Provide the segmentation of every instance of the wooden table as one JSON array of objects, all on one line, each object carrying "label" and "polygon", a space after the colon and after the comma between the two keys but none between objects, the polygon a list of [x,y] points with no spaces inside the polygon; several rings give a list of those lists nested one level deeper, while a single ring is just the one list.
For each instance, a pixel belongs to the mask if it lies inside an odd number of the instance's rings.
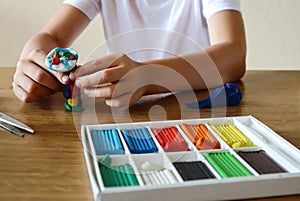
[{"label": "wooden table", "polygon": [[[238,83],[243,91],[243,100],[239,106],[213,111],[209,109],[198,110],[185,108],[177,99],[188,101],[190,96],[186,93],[161,97],[151,97],[151,101],[145,100],[130,108],[129,113],[125,110],[117,110],[113,112],[100,100],[95,101],[97,105],[94,109],[97,113],[96,117],[90,117],[86,114],[86,120],[82,121],[82,116],[65,111],[63,105],[64,99],[60,93],[38,103],[25,104],[20,102],[14,95],[11,86],[14,68],[0,68],[0,111],[10,115],[32,127],[35,131],[34,135],[26,134],[24,138],[18,137],[0,129],[0,200],[8,201],[23,200],[49,200],[54,201],[65,200],[79,201],[92,200],[92,193],[78,129],[81,123],[107,123],[137,121],[190,118],[218,116],[236,116],[253,115],[300,149],[300,136],[299,132],[300,118],[300,71],[248,71],[242,81]],[[276,200],[300,200],[300,195],[272,198]],[[207,96],[207,91],[197,92],[197,98],[203,98]],[[269,200],[269,198],[256,200]]]}]

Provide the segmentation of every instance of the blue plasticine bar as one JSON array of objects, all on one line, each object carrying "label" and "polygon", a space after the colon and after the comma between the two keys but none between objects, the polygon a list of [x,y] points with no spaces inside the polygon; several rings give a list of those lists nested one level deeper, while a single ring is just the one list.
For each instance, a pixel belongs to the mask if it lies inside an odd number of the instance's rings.
[{"label": "blue plasticine bar", "polygon": [[124,149],[119,137],[118,133],[115,128],[111,130],[93,130],[91,131],[91,135],[95,149],[97,155],[114,154],[112,155],[120,154],[124,154]]},{"label": "blue plasticine bar", "polygon": [[124,137],[130,151],[132,153],[140,154],[141,153],[153,153],[158,151],[158,150],[147,129],[143,128],[142,129],[122,130],[122,133]]}]

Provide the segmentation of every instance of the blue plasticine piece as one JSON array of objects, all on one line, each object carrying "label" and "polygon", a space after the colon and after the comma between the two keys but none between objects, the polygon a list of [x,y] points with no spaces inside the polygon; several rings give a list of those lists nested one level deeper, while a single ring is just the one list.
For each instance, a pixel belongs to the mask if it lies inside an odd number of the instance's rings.
[{"label": "blue plasticine piece", "polygon": [[113,155],[120,154],[124,154],[124,149],[122,144],[118,135],[118,132],[114,129],[110,130],[93,130],[91,131],[91,135],[96,153],[98,155],[102,155],[109,154]]},{"label": "blue plasticine piece", "polygon": [[238,86],[232,83],[228,83],[224,85],[224,86],[216,88],[212,95],[204,99],[194,102],[192,102],[186,103],[186,106],[190,108],[204,108],[219,107],[230,106],[234,106],[239,104],[242,98],[242,92]]},{"label": "blue plasticine piece", "polygon": [[132,134],[134,138],[133,139],[135,142],[137,146],[137,150],[143,151],[141,150],[146,150],[146,148],[143,142],[144,140],[140,134],[139,135],[138,129],[133,129],[132,131],[131,129],[131,134]]},{"label": "blue plasticine piece", "polygon": [[153,153],[158,151],[158,150],[147,129],[133,129],[131,130],[122,130],[123,135],[130,151],[132,153],[138,154],[147,153]]},{"label": "blue plasticine piece", "polygon": [[63,91],[63,95],[65,99],[69,99],[73,97],[72,96],[70,86],[69,84],[66,84]]}]

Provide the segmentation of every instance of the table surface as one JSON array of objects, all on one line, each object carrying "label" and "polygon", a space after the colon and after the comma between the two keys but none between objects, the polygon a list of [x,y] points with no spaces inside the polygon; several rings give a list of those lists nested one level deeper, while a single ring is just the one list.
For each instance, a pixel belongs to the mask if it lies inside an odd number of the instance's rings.
[{"label": "table surface", "polygon": [[[214,109],[189,109],[184,106],[184,101],[190,101],[191,94],[187,93],[177,94],[166,94],[162,96],[151,96],[141,101],[128,109],[121,109],[113,110],[105,105],[103,100],[87,100],[88,110],[80,114],[73,114],[65,110],[63,106],[64,99],[61,94],[54,95],[40,102],[27,104],[20,102],[14,95],[11,85],[15,68],[0,68],[0,111],[14,117],[32,127],[35,131],[35,135],[27,134],[22,138],[8,133],[0,129],[0,200],[8,201],[13,200],[81,200],[92,200],[92,193],[87,170],[83,153],[83,148],[79,134],[81,124],[92,124],[164,120],[167,119],[171,120],[182,119],[253,115],[298,148],[300,147],[300,138],[298,126],[300,125],[300,71],[248,71],[241,81],[237,83],[243,91],[243,100],[239,106]],[[274,200],[300,200],[300,195],[293,196],[275,197]],[[197,99],[207,97],[208,91],[196,92]],[[268,200],[271,198],[263,198],[258,200]]]}]

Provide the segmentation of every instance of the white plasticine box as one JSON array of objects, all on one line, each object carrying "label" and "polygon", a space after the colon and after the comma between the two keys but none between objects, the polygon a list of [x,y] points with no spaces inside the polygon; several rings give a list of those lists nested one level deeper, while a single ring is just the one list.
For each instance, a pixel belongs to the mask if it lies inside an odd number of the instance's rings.
[{"label": "white plasticine box", "polygon": [[[300,194],[300,151],[257,119],[252,116],[241,116],[239,117],[232,117],[180,120],[132,123],[93,125],[83,125],[81,130],[82,140],[88,171],[95,200],[107,201],[124,200],[143,200],[147,201],[154,200],[223,200],[252,198],[283,195]],[[124,148],[125,153],[122,155],[111,155],[113,165],[117,165],[128,163],[132,166],[140,186],[118,187],[105,187],[102,180],[98,165],[98,161],[102,156],[96,155],[91,137],[90,130],[96,129],[99,130],[112,129],[114,128],[118,129],[120,138]],[[254,175],[252,176],[225,178],[222,179],[210,164],[206,160],[203,154],[207,152],[229,152]],[[158,149],[158,153],[140,154],[131,154],[120,131],[121,129],[140,128],[147,128],[150,133],[153,140]],[[207,150],[198,150],[179,127],[181,123],[188,124],[205,124],[209,130],[217,139],[221,145],[221,149]],[[249,151],[264,150],[270,157],[288,172],[283,173],[265,174],[261,175],[254,170],[251,165],[244,161],[235,151]],[[188,144],[190,151],[182,152],[165,152],[160,145],[151,131],[151,128],[165,128],[175,126]],[[140,174],[141,170],[141,163],[148,161],[158,166],[160,165],[173,171],[178,179],[177,183],[161,185],[145,186]],[[254,143],[257,147],[237,148],[232,148],[226,144],[214,130],[208,124],[233,124]],[[189,181],[183,181],[178,173],[172,163],[181,161],[203,161],[217,178]]]}]

